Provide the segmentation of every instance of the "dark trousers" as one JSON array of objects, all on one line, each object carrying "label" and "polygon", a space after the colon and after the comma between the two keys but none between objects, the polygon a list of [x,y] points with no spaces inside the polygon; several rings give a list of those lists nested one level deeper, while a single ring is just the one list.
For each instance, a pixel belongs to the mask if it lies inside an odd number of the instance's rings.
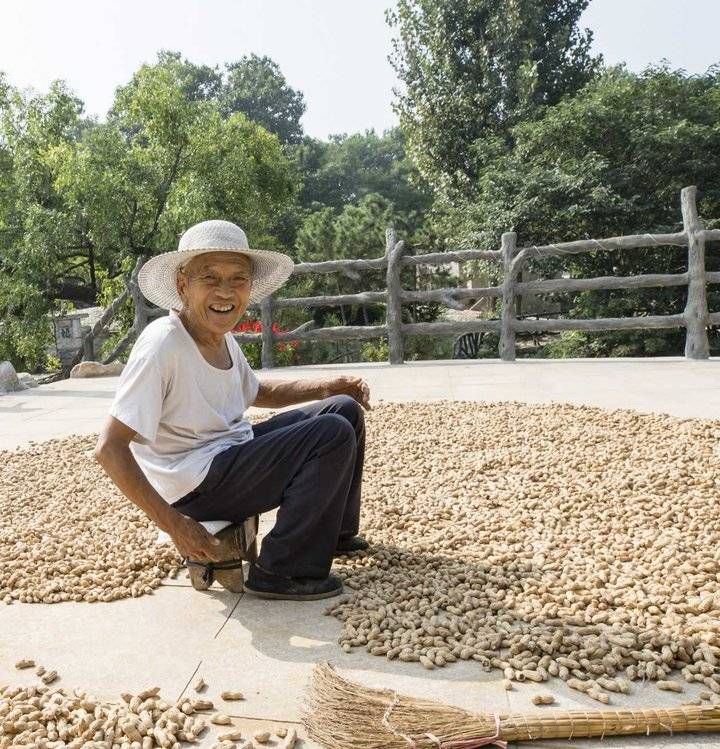
[{"label": "dark trousers", "polygon": [[208,475],[195,490],[172,504],[180,512],[198,521],[215,520],[241,521],[251,516],[278,508],[276,524],[263,540],[258,561],[260,566],[268,571],[285,576],[324,578],[329,572],[338,539],[358,533],[365,443],[364,413],[361,406],[350,396],[338,395],[283,412],[253,426],[254,438],[222,452],[214,458]]}]

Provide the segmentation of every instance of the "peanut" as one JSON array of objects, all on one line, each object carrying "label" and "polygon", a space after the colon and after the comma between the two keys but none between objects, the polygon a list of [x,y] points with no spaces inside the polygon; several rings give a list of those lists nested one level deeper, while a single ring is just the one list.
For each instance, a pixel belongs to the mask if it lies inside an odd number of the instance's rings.
[{"label": "peanut", "polygon": [[531,697],[531,700],[534,705],[549,705],[554,703],[555,699],[552,694],[536,694]]}]

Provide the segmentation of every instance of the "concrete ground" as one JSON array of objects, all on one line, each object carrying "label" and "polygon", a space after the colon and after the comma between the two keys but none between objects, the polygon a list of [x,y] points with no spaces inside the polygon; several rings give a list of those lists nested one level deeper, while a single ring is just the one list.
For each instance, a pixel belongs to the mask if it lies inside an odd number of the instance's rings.
[{"label": "concrete ground", "polygon": [[[175,580],[169,580],[152,595],[108,603],[18,604],[0,607],[0,683],[28,684],[32,675],[14,670],[13,663],[27,657],[59,672],[63,686],[84,688],[104,699],[117,699],[120,693],[159,685],[166,700],[193,693],[192,685],[199,675],[210,685],[202,696],[211,699],[245,731],[294,723],[300,730],[299,700],[314,662],[329,660],[350,678],[372,686],[389,687],[409,694],[437,699],[479,712],[538,711],[529,700],[538,690],[555,693],[558,708],[594,710],[601,706],[556,680],[539,688],[523,684],[508,693],[501,688],[501,673],[484,673],[475,662],[462,662],[429,672],[420,667],[369,655],[362,651],[346,655],[335,644],[341,627],[334,618],[322,615],[328,602],[271,602],[227,592],[216,585],[206,593],[193,591],[183,573]],[[259,376],[280,379],[352,374],[364,377],[370,385],[372,401],[442,400],[561,402],[662,412],[682,417],[720,418],[720,360],[697,362],[670,358],[601,360],[439,361],[407,363],[403,365],[371,364],[323,366],[272,370]],[[0,449],[10,449],[59,436],[99,431],[113,396],[118,378],[67,380],[0,397]],[[720,747],[720,734],[699,736],[605,738],[605,744],[618,749],[637,746]],[[684,696],[662,693],[649,685],[636,685],[632,695],[613,699],[614,706],[639,708],[677,705],[698,690],[689,690]],[[598,747],[597,739],[529,743],[532,747]],[[221,690],[242,690],[247,700],[223,704]],[[207,748],[226,727],[214,727],[199,745]],[[263,518],[264,529],[273,518]]]}]

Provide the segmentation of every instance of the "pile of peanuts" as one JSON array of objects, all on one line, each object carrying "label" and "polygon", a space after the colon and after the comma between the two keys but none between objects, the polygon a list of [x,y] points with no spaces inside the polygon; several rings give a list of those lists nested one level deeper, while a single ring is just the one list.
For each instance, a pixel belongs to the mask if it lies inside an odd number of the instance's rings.
[{"label": "pile of peanuts", "polygon": [[64,601],[108,601],[151,593],[167,575],[176,575],[182,561],[173,545],[157,545],[158,529],[146,515],[120,493],[91,455],[98,435],[57,439],[12,451],[0,451],[0,602],[53,603]]},{"label": "pile of peanuts", "polygon": [[[231,717],[221,712],[207,713],[215,708],[210,700],[185,697],[172,704],[161,698],[159,687],[147,689],[135,695],[123,693],[121,702],[115,703],[101,700],[80,689],[71,690],[48,685],[57,679],[56,671],[53,678],[36,685],[14,686],[0,685],[0,749],[23,746],[29,749],[78,749],[82,747],[89,749],[179,749],[185,744],[196,744],[212,725],[223,727],[211,749],[255,749],[257,744],[267,744],[272,735],[268,730],[257,731],[250,739],[235,727]],[[295,727],[274,727],[274,734],[277,740],[272,743],[279,749],[293,749],[298,739]],[[24,670],[35,666],[35,661],[24,659],[16,663],[16,668]],[[242,693],[223,692],[222,700],[242,700]],[[46,671],[39,666],[35,674]]]},{"label": "pile of peanuts", "polygon": [[[0,687],[0,748],[23,745],[46,749],[57,747],[130,747],[134,749],[149,749],[153,747],[179,748],[182,742],[193,742],[209,727],[206,718],[193,714],[197,711],[190,699],[181,705],[172,705],[159,698],[159,690],[155,688],[134,696],[128,695],[125,701],[120,703],[103,702],[78,689],[72,691],[38,685],[25,687],[11,686]],[[197,709],[204,709],[200,703]]]},{"label": "pile of peanuts", "polygon": [[[342,621],[341,647],[346,653],[361,646],[372,654],[437,668],[458,660],[473,660],[486,670],[499,669],[507,683],[558,678],[603,703],[611,692],[627,693],[633,680],[651,680],[670,691],[684,691],[682,681],[699,683],[708,702],[720,702],[720,422],[562,404],[545,405],[442,401],[426,403],[378,403],[366,416],[367,442],[363,490],[362,531],[373,544],[369,552],[346,556],[335,563],[350,593],[332,602],[327,612]],[[156,544],[157,528],[117,490],[91,456],[96,436],[66,438],[0,453],[0,599],[10,602],[107,601],[150,592],[181,566],[175,547]]]},{"label": "pile of peanuts", "polygon": [[684,692],[682,681],[701,683],[701,698],[720,703],[720,422],[562,404],[532,405],[518,403],[438,402],[400,404],[383,403],[366,415],[368,439],[363,487],[362,529],[372,544],[369,552],[350,555],[335,563],[349,593],[326,610],[344,624],[339,643],[346,653],[360,647],[384,658],[418,662],[428,669],[471,658],[486,670],[500,669],[507,682],[543,682],[554,676],[603,703],[611,692],[627,693],[633,680],[654,680],[660,688]]}]

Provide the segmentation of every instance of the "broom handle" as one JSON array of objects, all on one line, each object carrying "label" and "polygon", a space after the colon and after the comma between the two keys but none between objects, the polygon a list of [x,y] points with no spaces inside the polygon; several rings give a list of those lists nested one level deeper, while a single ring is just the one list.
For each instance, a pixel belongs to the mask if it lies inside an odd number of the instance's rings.
[{"label": "broom handle", "polygon": [[525,714],[519,713],[499,715],[500,723],[500,738],[509,741],[524,741],[538,739],[606,736],[615,735],[720,731],[720,705],[680,706],[671,708],[574,711],[557,711],[540,714]]}]

